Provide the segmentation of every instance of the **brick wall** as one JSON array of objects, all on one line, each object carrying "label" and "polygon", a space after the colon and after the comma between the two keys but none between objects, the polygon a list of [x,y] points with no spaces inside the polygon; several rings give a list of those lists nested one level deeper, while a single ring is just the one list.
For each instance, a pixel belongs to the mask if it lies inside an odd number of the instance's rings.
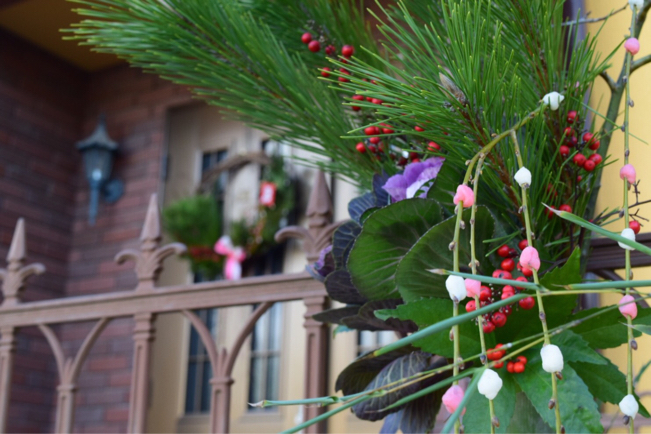
[{"label": "brick wall", "polygon": [[[80,161],[73,145],[79,138],[82,122],[84,94],[87,86],[87,76],[82,72],[6,33],[0,31],[0,162],[0,266],[4,266],[4,261],[17,219],[22,216],[26,219],[28,261],[44,263],[48,275],[32,278],[23,296],[25,300],[48,299],[62,296],[66,290],[67,270],[67,258],[70,252],[72,236],[72,219],[75,214],[76,197],[74,193],[78,184],[77,171]],[[51,350],[38,330],[31,328],[20,331],[18,338],[12,390],[9,432],[42,432],[50,430],[52,404],[56,382],[55,365]]]},{"label": "brick wall", "polygon": [[[82,128],[85,135],[93,131],[100,113],[105,113],[109,135],[120,144],[120,153],[113,174],[125,183],[125,195],[114,205],[100,204],[96,225],[92,227],[87,224],[88,190],[79,173],[80,186],[75,196],[74,222],[66,294],[72,296],[133,289],[137,283],[131,263],[118,266],[113,260],[116,253],[124,248],[140,246],[138,240],[150,195],[162,187],[161,173],[165,144],[165,132],[167,111],[170,107],[190,103],[190,96],[188,92],[154,76],[125,65],[90,76]],[[129,319],[116,319],[105,330],[91,352],[79,380],[75,426],[75,432],[124,432],[126,428],[132,359],[132,337],[133,321]],[[63,326],[62,335],[69,349],[78,348],[92,324]]]},{"label": "brick wall", "polygon": [[[47,276],[32,279],[25,294],[25,300],[44,299],[133,289],[136,282],[131,263],[119,266],[113,262],[114,254],[127,247],[136,247],[150,194],[161,190],[162,157],[164,153],[166,118],[169,108],[190,103],[190,94],[184,89],[125,65],[97,73],[85,73],[6,33],[0,32],[0,194],[0,256],[5,257],[17,217],[26,218],[29,260],[47,265]],[[132,358],[132,320],[116,318],[105,330],[94,346],[80,374],[74,432],[124,432],[126,428]],[[55,388],[58,380],[51,350],[36,328],[21,330],[16,354],[12,393],[10,432],[46,432],[52,430]],[[114,176],[125,182],[125,194],[116,204],[108,205],[101,201],[96,226],[87,224],[88,189],[74,143],[92,132],[100,113],[106,114],[109,135],[120,144],[120,154],[115,164]],[[93,324],[81,323],[55,327],[67,355],[73,356]]]}]

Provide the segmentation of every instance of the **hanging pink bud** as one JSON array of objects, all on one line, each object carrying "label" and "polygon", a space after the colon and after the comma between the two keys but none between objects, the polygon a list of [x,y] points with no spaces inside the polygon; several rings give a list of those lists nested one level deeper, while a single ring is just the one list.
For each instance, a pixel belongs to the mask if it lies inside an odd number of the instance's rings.
[{"label": "hanging pink bud", "polygon": [[[454,385],[445,392],[442,398],[443,403],[449,413],[454,413],[460,404],[464,396],[464,390],[458,385]],[[465,413],[465,408],[462,412]]]},{"label": "hanging pink bud", "polygon": [[640,49],[640,44],[637,38],[630,38],[625,41],[624,47],[628,53],[634,55],[638,53]]},{"label": "hanging pink bud", "polygon": [[469,187],[464,184],[458,186],[453,201],[455,205],[462,201],[463,203],[463,207],[466,208],[470,207],[474,204],[475,198],[473,190]]},{"label": "hanging pink bud", "polygon": [[634,166],[630,164],[625,164],[620,170],[620,177],[621,179],[625,179],[627,180],[629,184],[634,184],[636,180],[636,172]]},{"label": "hanging pink bud", "polygon": [[539,255],[537,251],[534,247],[526,247],[522,252],[520,258],[520,264],[523,269],[528,270],[534,270],[538,271],[541,265]]},{"label": "hanging pink bud", "polygon": [[623,316],[628,317],[632,319],[636,318],[638,312],[636,303],[634,303],[635,298],[630,295],[625,295],[619,302],[619,310]]},{"label": "hanging pink bud", "polygon": [[473,298],[476,296],[479,296],[481,289],[481,282],[473,279],[465,279],[465,284],[467,296]]}]

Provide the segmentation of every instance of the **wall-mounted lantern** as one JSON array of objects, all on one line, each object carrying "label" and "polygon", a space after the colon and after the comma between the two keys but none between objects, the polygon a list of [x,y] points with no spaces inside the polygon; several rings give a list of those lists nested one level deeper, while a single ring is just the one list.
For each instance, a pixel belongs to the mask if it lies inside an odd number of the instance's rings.
[{"label": "wall-mounted lantern", "polygon": [[109,137],[106,130],[106,126],[105,117],[101,114],[98,125],[93,133],[87,138],[77,143],[77,148],[82,155],[85,174],[90,186],[89,224],[94,225],[97,214],[100,194],[107,203],[114,203],[122,196],[124,188],[123,184],[120,180],[114,179],[110,179],[114,159],[117,152],[118,144]]}]

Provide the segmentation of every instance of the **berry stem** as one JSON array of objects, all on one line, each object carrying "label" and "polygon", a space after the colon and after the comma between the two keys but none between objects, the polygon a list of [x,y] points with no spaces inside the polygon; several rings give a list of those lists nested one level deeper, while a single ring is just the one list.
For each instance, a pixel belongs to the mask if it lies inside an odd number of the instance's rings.
[{"label": "berry stem", "polygon": [[[528,246],[534,246],[529,212],[527,202],[527,189],[522,185],[522,211],[524,214]],[[556,433],[560,434],[562,429],[561,424],[560,407],[558,399],[558,394],[557,379],[555,373],[551,373],[552,389],[552,398],[555,403],[554,409],[555,411]],[[544,336],[544,342],[546,346],[551,343],[549,334],[541,291],[537,289],[536,294],[539,310],[539,315],[542,325]],[[514,144],[514,148],[519,167],[524,167],[519,145],[515,131],[511,131],[511,138]],[[532,269],[533,273],[534,283],[540,284],[537,270]]]},{"label": "berry stem", "polygon": [[[624,164],[629,164],[629,151],[630,119],[629,115],[630,105],[630,80],[631,64],[633,55],[627,51],[625,60],[626,68],[625,94],[626,98],[625,105],[625,137]],[[633,333],[631,316],[626,315],[627,327],[627,394],[632,395],[634,390],[633,377],[633,367],[632,342],[634,338]],[[623,180],[624,191],[623,198],[624,220],[625,228],[629,228],[630,218],[629,212],[628,191],[630,188],[628,181],[625,177]],[[624,280],[629,281],[631,278],[631,269],[630,250],[625,249],[625,275]],[[631,37],[635,36],[636,7],[632,7],[631,30]],[[629,433],[634,434],[634,419],[630,417],[629,426]],[[630,295],[630,287],[626,287],[625,291],[626,295]]]},{"label": "berry stem", "polygon": [[[477,265],[475,231],[475,222],[477,205],[477,201],[475,201],[471,209],[470,231],[471,264],[470,264],[473,276],[477,274]],[[473,181],[473,190],[476,198],[478,195],[478,183],[481,173],[482,166],[484,162],[486,155],[482,154],[478,160],[474,178]],[[481,352],[482,358],[487,357],[485,339],[483,328],[483,316],[481,315],[477,317],[478,319],[478,325],[481,347]],[[495,413],[493,400],[489,400],[490,418],[490,424],[491,434],[495,434],[495,427],[493,423],[495,419]],[[475,295],[474,298],[476,307],[480,307],[480,302],[479,295]],[[487,362],[487,359],[481,359],[484,364]]]}]

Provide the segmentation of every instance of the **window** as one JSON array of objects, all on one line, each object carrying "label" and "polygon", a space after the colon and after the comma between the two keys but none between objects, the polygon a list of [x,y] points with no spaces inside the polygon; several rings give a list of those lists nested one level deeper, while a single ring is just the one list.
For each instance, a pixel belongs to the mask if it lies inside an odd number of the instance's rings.
[{"label": "window", "polygon": [[[185,409],[185,414],[192,413],[208,412],[210,406],[211,386],[208,382],[212,376],[212,371],[207,352],[197,332],[192,327],[190,336]],[[218,309],[203,309],[194,311],[206,325],[214,339],[216,336]]]},{"label": "window", "polygon": [[[254,403],[264,400],[279,400],[279,383],[282,329],[282,305],[277,303],[270,308],[258,321],[252,334],[251,344],[249,393],[248,402]],[[267,407],[263,410],[273,410],[273,407]]]},{"label": "window", "polygon": [[366,353],[377,349],[395,341],[397,337],[394,331],[380,331],[376,332],[368,331],[358,331],[357,355],[360,356]]}]

